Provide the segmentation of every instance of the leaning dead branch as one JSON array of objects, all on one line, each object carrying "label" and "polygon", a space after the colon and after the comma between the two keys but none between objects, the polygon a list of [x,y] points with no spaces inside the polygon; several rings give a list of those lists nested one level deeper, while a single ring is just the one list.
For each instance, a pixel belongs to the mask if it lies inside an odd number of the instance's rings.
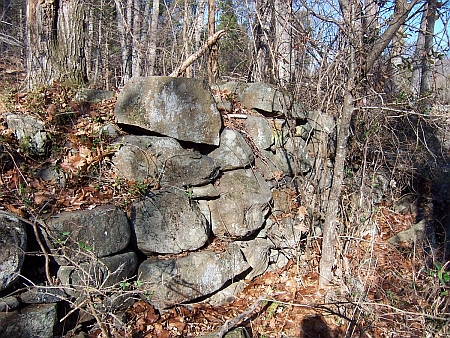
[{"label": "leaning dead branch", "polygon": [[226,30],[220,30],[208,38],[205,44],[199,50],[192,54],[178,67],[168,76],[174,77],[180,77],[189,66],[206,52],[212,46],[225,34]]}]

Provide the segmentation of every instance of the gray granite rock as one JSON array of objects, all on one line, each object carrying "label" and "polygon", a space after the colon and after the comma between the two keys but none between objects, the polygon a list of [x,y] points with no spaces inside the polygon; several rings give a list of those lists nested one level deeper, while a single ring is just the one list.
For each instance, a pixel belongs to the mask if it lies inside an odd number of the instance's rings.
[{"label": "gray granite rock", "polygon": [[138,127],[153,132],[172,137],[179,140],[214,145],[219,145],[219,135],[222,125],[221,117],[209,88],[203,81],[191,78],[156,77],[138,77],[130,79],[125,85],[122,91],[118,96],[114,114],[118,123]]},{"label": "gray granite rock", "polygon": [[193,251],[203,246],[208,239],[210,232],[209,226],[194,200],[190,199],[186,191],[180,190],[168,190],[164,191],[158,191],[151,194],[143,200],[132,204],[131,222],[136,237],[138,249],[147,254],[156,253],[180,253],[184,251]]},{"label": "gray granite rock", "polygon": [[25,251],[27,243],[27,237],[25,224],[12,214],[7,212],[0,211],[0,241],[1,245],[0,256],[0,291],[5,289],[14,284],[18,279],[25,255]]}]

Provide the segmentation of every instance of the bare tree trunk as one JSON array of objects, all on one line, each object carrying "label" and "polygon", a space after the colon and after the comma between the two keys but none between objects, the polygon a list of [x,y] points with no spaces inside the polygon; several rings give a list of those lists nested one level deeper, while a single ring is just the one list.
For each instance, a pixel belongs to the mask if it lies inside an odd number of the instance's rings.
[{"label": "bare tree trunk", "polygon": [[155,75],[155,70],[156,60],[157,50],[156,52],[157,46],[158,23],[159,19],[159,12],[160,0],[153,0],[151,20],[150,26],[149,39],[149,61],[148,59],[149,65],[149,75]]},{"label": "bare tree trunk", "polygon": [[338,222],[339,214],[339,204],[344,176],[345,159],[347,151],[347,144],[352,116],[355,109],[355,97],[359,84],[361,66],[363,66],[366,73],[371,71],[375,63],[383,51],[392,39],[405,20],[413,6],[413,3],[405,4],[405,11],[394,14],[394,18],[381,36],[377,38],[367,56],[365,65],[361,65],[358,61],[356,48],[360,50],[366,50],[358,33],[360,24],[360,6],[359,1],[353,0],[340,0],[340,5],[345,24],[343,35],[347,37],[350,50],[348,57],[347,69],[348,74],[344,91],[344,100],[341,113],[341,119],[338,133],[336,154],[333,177],[323,229],[322,253],[319,265],[320,274],[319,279],[319,289],[322,289],[331,283],[333,275],[332,271],[336,257],[336,245],[337,239],[336,226]]},{"label": "bare tree trunk", "polygon": [[[405,89],[405,80],[401,67],[403,63],[404,43],[404,25],[402,25],[396,33],[393,38],[392,44],[390,64],[390,73],[391,77],[390,81],[391,85],[391,91],[395,96],[401,92]],[[405,10],[403,1],[397,1],[395,11],[397,12],[401,12]]]},{"label": "bare tree trunk", "polygon": [[404,23],[408,16],[412,8],[417,4],[419,0],[413,0],[408,3],[404,0],[396,0],[403,2],[402,7],[405,10],[394,13],[393,17],[385,31],[378,37],[374,43],[373,48],[371,48],[366,58],[365,63],[365,67],[366,73],[372,69],[375,63],[378,59],[382,53],[391,41],[393,37]]},{"label": "bare tree trunk", "polygon": [[427,6],[423,12],[418,35],[415,50],[412,62],[412,70],[409,91],[414,95],[419,95],[420,89],[420,81],[422,70],[422,62],[421,62],[425,48],[425,34],[427,27]]},{"label": "bare tree trunk", "polygon": [[[187,56],[189,55],[190,47],[188,34],[189,14],[188,16],[189,10],[189,6],[188,1],[190,0],[185,0],[184,3],[184,7],[183,26],[183,30],[182,35],[184,51],[185,55]],[[188,79],[192,77],[191,66],[188,66],[185,71],[185,75]]]},{"label": "bare tree trunk", "polygon": [[429,93],[431,89],[431,77],[432,69],[430,60],[432,57],[433,40],[435,27],[436,18],[437,2],[436,0],[428,0],[427,3],[428,4],[426,14],[426,27],[424,43],[424,48],[422,62],[422,73],[420,87],[420,96],[423,96]]},{"label": "bare tree trunk", "polygon": [[131,28],[130,34],[131,38],[131,56],[132,71],[131,72],[132,76],[141,76],[142,60],[142,55],[143,53],[141,44],[142,24],[143,19],[140,10],[140,0],[132,0],[131,21],[128,21],[128,24]]},{"label": "bare tree trunk", "polygon": [[[1,7],[0,20],[0,27],[2,26],[1,23],[5,23],[9,21],[9,15],[11,4],[11,0],[4,0]],[[4,34],[0,34],[0,52],[4,52],[8,49],[9,41],[9,34],[8,35]],[[9,33],[9,27],[7,25],[5,32]]]},{"label": "bare tree trunk", "polygon": [[131,76],[130,57],[130,53],[128,31],[126,18],[128,17],[128,6],[125,8],[120,0],[115,0],[117,15],[117,22],[120,39],[121,52],[122,60],[122,78],[121,83],[122,85],[128,81]]},{"label": "bare tree trunk", "polygon": [[274,22],[275,18],[274,7],[274,0],[260,0],[255,2],[255,20],[256,24],[254,29],[255,33],[255,42],[254,61],[251,81],[257,81],[269,83],[274,83],[276,77],[274,68],[276,63],[274,49],[274,40],[275,31]]},{"label": "bare tree trunk", "polygon": [[44,2],[36,0],[29,0],[27,4],[27,41],[28,47],[27,70],[28,83],[30,88],[36,86],[49,85],[58,80],[70,85],[76,86],[85,84],[87,81],[86,66],[84,24],[84,8],[82,0],[63,0],[51,2]]},{"label": "bare tree trunk", "polygon": [[275,0],[274,4],[275,10],[275,49],[277,58],[276,61],[276,71],[277,79],[281,85],[285,86],[293,81],[293,67],[295,63],[292,54],[292,29],[290,25],[290,22],[292,14],[292,5],[291,1],[281,0]]},{"label": "bare tree trunk", "polygon": [[[319,278],[319,289],[323,289],[333,281],[333,268],[335,264],[336,254],[337,229],[339,214],[339,207],[344,176],[345,160],[347,152],[347,144],[349,133],[351,120],[355,107],[354,92],[356,88],[358,64],[354,41],[349,41],[348,64],[348,74],[344,91],[344,100],[341,113],[341,119],[338,132],[337,139],[335,160],[333,177],[323,228],[323,232],[322,251],[319,266],[320,275]],[[355,8],[359,5],[351,0],[340,0],[342,14],[344,18],[345,26],[348,36],[352,36],[356,17]]]},{"label": "bare tree trunk", "polygon": [[91,75],[93,63],[93,53],[94,25],[94,20],[93,7],[90,7],[88,12],[87,23],[87,29],[86,50],[86,71],[89,79],[91,79]]},{"label": "bare tree trunk", "polygon": [[[209,49],[208,62],[208,76],[209,84],[211,85],[215,84],[218,76],[218,50],[217,43],[213,43]],[[213,36],[215,33],[215,11],[216,13],[215,4],[215,0],[208,0],[208,32],[209,36]]]}]

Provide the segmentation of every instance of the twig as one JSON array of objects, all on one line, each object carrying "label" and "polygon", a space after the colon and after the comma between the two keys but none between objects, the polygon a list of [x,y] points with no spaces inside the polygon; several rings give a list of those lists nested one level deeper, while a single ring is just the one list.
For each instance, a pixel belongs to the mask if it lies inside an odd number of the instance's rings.
[{"label": "twig", "polygon": [[228,332],[233,328],[240,322],[250,315],[251,313],[255,311],[260,304],[261,302],[266,301],[262,298],[257,299],[252,305],[245,310],[245,311],[234,318],[225,322],[225,324],[224,324],[216,335],[217,338],[221,338]]}]

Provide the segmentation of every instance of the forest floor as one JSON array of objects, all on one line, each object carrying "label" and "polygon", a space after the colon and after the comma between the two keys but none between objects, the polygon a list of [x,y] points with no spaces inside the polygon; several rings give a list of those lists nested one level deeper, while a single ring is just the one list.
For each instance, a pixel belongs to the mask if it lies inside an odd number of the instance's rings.
[{"label": "forest floor", "polygon": [[[393,234],[409,228],[415,221],[417,215],[412,211],[401,214],[393,211],[392,205],[386,202],[377,206],[371,220],[378,230],[376,234],[340,240],[345,249],[339,250],[343,264],[335,271],[337,284],[327,290],[318,290],[318,267],[321,239],[312,237],[301,242],[298,248],[299,257],[280,269],[273,269],[251,281],[232,303],[214,307],[202,302],[177,306],[164,313],[158,313],[147,303],[140,300],[125,312],[127,323],[123,326],[113,326],[111,333],[113,337],[192,337],[216,331],[234,319],[241,319],[232,326],[245,326],[252,337],[435,337],[449,335],[448,293],[450,277],[443,262],[429,262],[430,256],[419,246],[390,247],[386,242]],[[151,186],[142,187],[136,182],[119,181],[111,169],[109,140],[98,134],[101,126],[112,121],[115,99],[90,104],[74,101],[74,92],[57,84],[33,93],[24,93],[17,88],[24,80],[23,71],[0,65],[0,81],[5,84],[0,92],[0,207],[24,218],[63,211],[90,208],[96,205],[114,203],[126,209],[132,201],[139,199]],[[51,148],[45,156],[36,157],[28,152],[27,144],[17,141],[7,127],[5,114],[14,112],[31,115],[45,121],[47,130],[53,135]],[[44,182],[35,175],[44,164],[58,166],[67,174],[67,185],[63,188],[53,182]],[[88,337],[101,337],[101,330],[93,324]]]}]

